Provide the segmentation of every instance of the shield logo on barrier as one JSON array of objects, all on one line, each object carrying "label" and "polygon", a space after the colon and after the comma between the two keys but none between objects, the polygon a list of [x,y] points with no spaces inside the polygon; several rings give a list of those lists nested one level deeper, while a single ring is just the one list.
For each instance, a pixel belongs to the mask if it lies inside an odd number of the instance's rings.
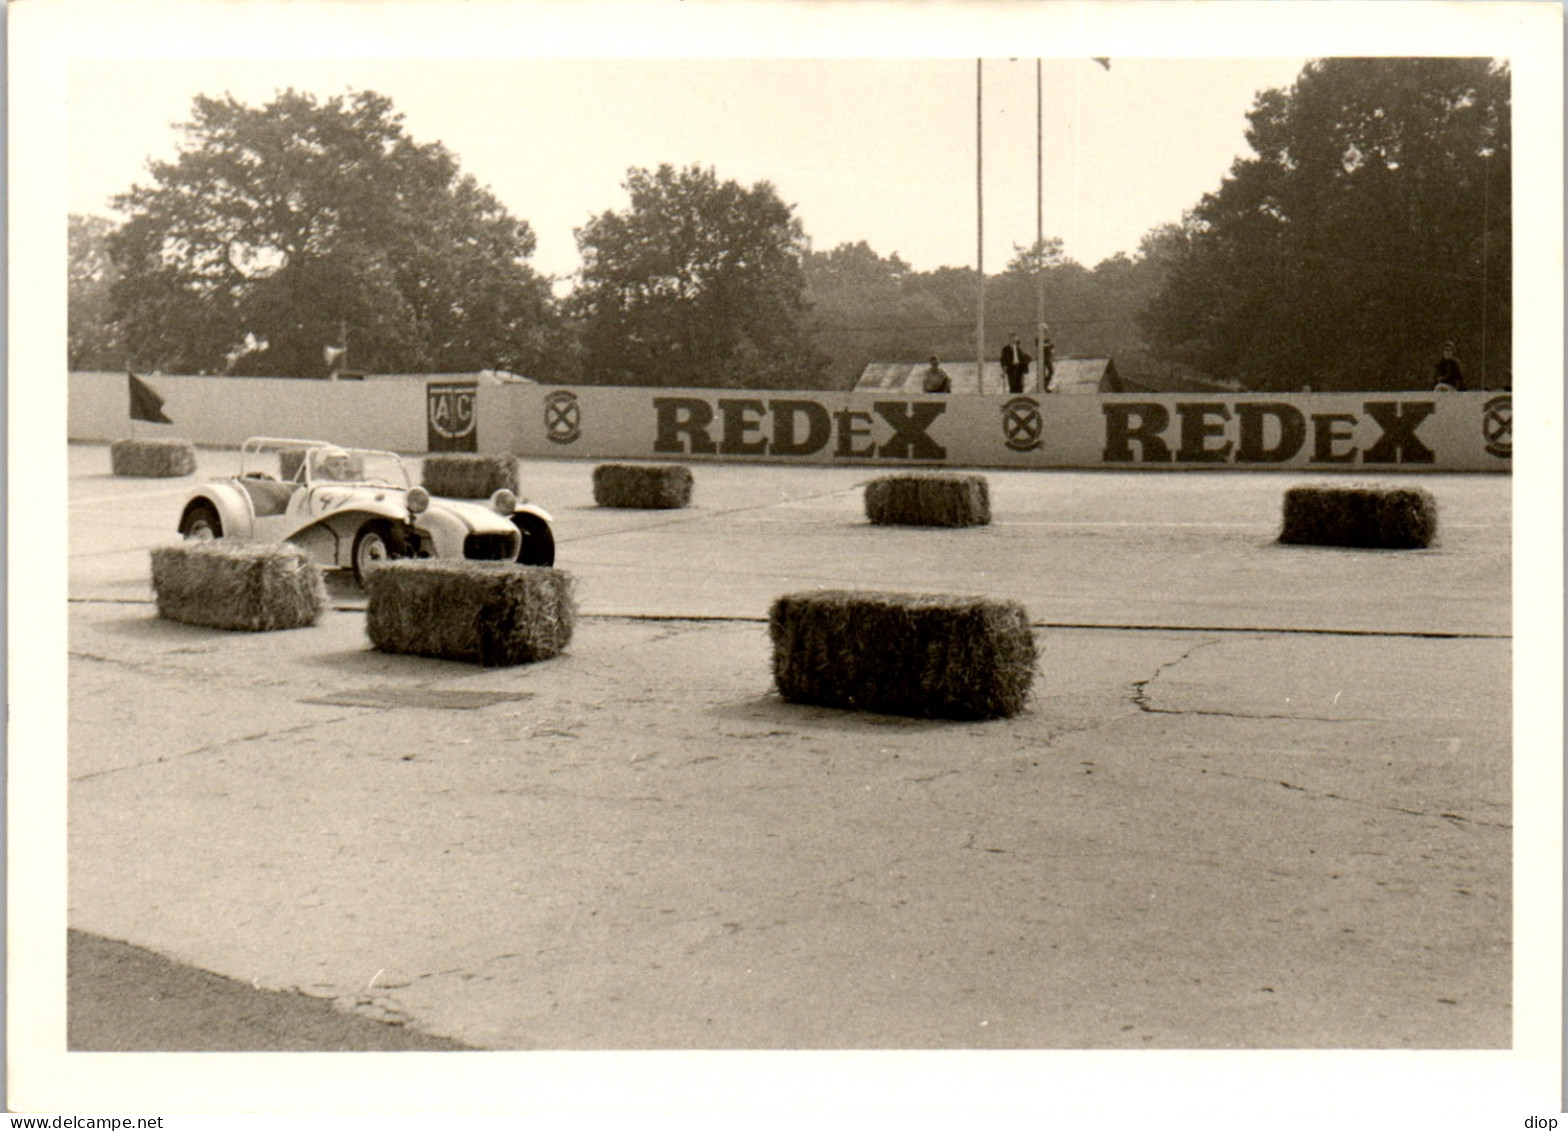
[{"label": "shield logo on barrier", "polygon": [[1511,458],[1511,393],[1491,398],[1484,405],[1482,427],[1485,449],[1490,455],[1500,458]]},{"label": "shield logo on barrier", "polygon": [[1013,451],[1025,452],[1037,449],[1042,445],[1043,419],[1039,410],[1039,403],[1032,398],[1020,396],[1008,400],[1002,407],[1002,422],[1006,448]]},{"label": "shield logo on barrier", "polygon": [[434,452],[473,452],[477,450],[476,420],[476,382],[445,383],[427,383],[427,450]]},{"label": "shield logo on barrier", "polygon": [[580,405],[574,393],[562,389],[547,395],[544,404],[544,423],[547,438],[553,443],[568,444],[575,442],[581,436],[581,414]]}]

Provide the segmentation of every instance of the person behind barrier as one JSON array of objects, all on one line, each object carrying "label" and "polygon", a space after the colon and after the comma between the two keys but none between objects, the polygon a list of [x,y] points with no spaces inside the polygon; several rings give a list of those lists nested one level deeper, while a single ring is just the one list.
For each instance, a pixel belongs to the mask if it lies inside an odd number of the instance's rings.
[{"label": "person behind barrier", "polygon": [[948,374],[941,368],[937,355],[931,355],[927,370],[923,373],[922,384],[923,391],[928,394],[947,393],[951,392],[951,383]]},{"label": "person behind barrier", "polygon": [[1022,394],[1026,376],[1029,370],[1032,359],[1021,347],[1018,336],[1014,334],[1007,345],[1003,347],[1000,357],[1000,363],[1006,378],[1009,394]]},{"label": "person behind barrier", "polygon": [[1436,364],[1434,372],[1434,390],[1445,391],[1463,391],[1466,386],[1462,368],[1455,354],[1455,347],[1453,341],[1443,342],[1442,355]]},{"label": "person behind barrier", "polygon": [[1048,331],[1048,327],[1043,324],[1039,328],[1040,351],[1041,393],[1051,392],[1050,386],[1054,378],[1054,345]]}]

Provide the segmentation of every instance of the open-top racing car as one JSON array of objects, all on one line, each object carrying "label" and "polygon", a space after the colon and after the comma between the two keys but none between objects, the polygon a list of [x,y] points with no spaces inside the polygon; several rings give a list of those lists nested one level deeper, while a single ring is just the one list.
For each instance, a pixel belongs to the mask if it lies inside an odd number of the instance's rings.
[{"label": "open-top racing car", "polygon": [[424,558],[514,561],[525,565],[552,566],[555,554],[551,518],[542,508],[520,501],[506,487],[496,491],[486,502],[432,497],[424,487],[412,484],[402,459],[394,452],[341,448],[322,441],[253,437],[242,444],[238,476],[210,482],[192,492],[182,511],[178,529],[187,540],[232,537],[297,544],[324,568],[351,568],[358,580],[374,562],[398,558]]}]

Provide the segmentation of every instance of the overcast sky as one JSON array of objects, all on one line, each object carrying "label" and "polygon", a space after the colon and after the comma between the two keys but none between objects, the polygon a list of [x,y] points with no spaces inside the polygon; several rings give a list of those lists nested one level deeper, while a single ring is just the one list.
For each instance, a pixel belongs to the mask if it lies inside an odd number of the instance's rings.
[{"label": "overcast sky", "polygon": [[[231,95],[257,107],[288,86],[324,98],[361,88],[389,95],[416,141],[440,141],[537,234],[536,269],[565,276],[581,266],[572,230],[594,215],[628,206],[623,184],[628,167],[701,164],[748,185],[766,179],[792,205],[818,251],[863,238],[881,255],[897,254],[919,270],[976,264],[976,63],[974,59],[885,59],[345,60],[269,59],[124,59],[72,64],[69,85],[70,211],[113,216],[108,198],[150,178],[146,160],[173,157],[195,94]],[[1089,267],[1118,252],[1133,253],[1151,227],[1178,220],[1247,152],[1246,115],[1260,90],[1292,85],[1305,58],[1164,59],[1112,58],[1109,71],[1088,58],[1050,58],[1041,63],[1044,233],[1064,239],[1066,254]],[[1036,66],[1034,58],[990,57],[982,65],[985,269],[997,272],[1036,234]]]}]

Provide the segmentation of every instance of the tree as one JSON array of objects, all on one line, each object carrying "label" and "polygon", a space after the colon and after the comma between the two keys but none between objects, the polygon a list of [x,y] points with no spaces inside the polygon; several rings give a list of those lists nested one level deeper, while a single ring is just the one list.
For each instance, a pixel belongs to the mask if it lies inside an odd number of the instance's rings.
[{"label": "tree", "polygon": [[1186,215],[1179,238],[1167,240],[1169,277],[1146,313],[1145,328],[1161,354],[1261,389],[1401,388],[1426,385],[1441,342],[1454,339],[1476,385],[1506,384],[1511,363],[1511,150],[1508,67],[1484,58],[1321,59],[1308,65],[1290,91],[1265,91],[1249,115],[1248,140],[1257,157],[1238,160],[1223,183]]},{"label": "tree", "polygon": [[[124,275],[111,291],[135,364],[187,372],[260,372],[298,377],[326,375],[323,347],[348,345],[350,366],[373,371],[470,371],[488,367],[547,373],[560,332],[547,283],[525,263],[536,247],[533,232],[469,177],[440,143],[418,144],[407,135],[389,99],[368,90],[325,100],[288,89],[260,109],[199,95],[177,160],[149,163],[154,184],[134,187],[114,201],[130,217],[109,243]],[[248,339],[259,347],[248,353],[235,347]]]},{"label": "tree", "polygon": [[631,205],[622,213],[605,212],[575,231],[584,266],[570,306],[580,325],[584,380],[593,383],[666,386],[808,388],[820,382],[825,360],[816,353],[807,334],[803,266],[806,242],[799,220],[767,181],[746,188],[734,181],[720,181],[712,169],[660,167],[655,171],[631,168],[624,183]]},{"label": "tree", "polygon": [[104,217],[68,215],[68,368],[72,370],[117,368],[126,363],[119,328],[113,317],[109,292],[120,274],[108,250],[108,236],[114,229],[114,223]]}]

